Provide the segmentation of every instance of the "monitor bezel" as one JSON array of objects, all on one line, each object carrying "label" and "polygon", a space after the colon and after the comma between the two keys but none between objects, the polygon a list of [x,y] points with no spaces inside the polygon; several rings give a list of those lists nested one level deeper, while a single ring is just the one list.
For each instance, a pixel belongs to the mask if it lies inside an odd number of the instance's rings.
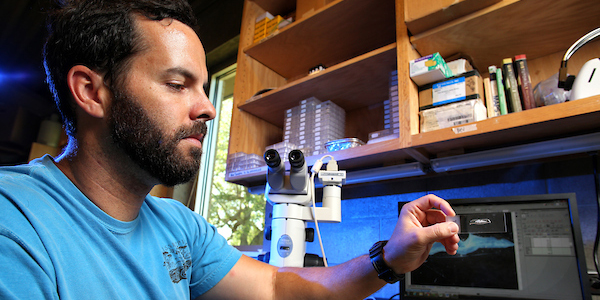
[{"label": "monitor bezel", "polygon": [[[580,279],[580,284],[583,300],[592,300],[591,292],[583,242],[577,206],[576,193],[555,193],[553,194],[517,195],[509,196],[480,197],[474,198],[466,198],[446,199],[451,206],[458,205],[465,205],[474,204],[478,205],[487,204],[503,204],[535,202],[539,202],[555,200],[567,200],[570,216],[570,221],[574,236],[574,243]],[[420,300],[425,299],[421,297],[413,297],[404,295],[405,289],[406,279],[399,281],[400,289],[401,299],[411,299]],[[407,202],[398,202],[398,215],[403,206]],[[487,297],[477,296],[477,299],[499,299],[496,297]],[[503,297],[503,299],[524,299],[522,298],[507,298]],[[464,298],[458,299],[468,299],[468,295]]]}]

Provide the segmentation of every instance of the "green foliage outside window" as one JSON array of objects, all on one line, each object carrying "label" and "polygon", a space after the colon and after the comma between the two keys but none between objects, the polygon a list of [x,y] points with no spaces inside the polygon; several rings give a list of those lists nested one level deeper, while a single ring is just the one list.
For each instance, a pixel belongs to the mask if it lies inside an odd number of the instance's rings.
[{"label": "green foliage outside window", "polygon": [[209,212],[209,222],[219,228],[219,232],[227,238],[230,244],[237,246],[250,245],[261,245],[263,241],[265,200],[263,195],[257,195],[249,193],[246,187],[239,185],[230,183],[225,181],[226,166],[233,100],[230,98],[223,101],[222,104],[217,141],[217,148],[214,165],[214,171],[213,184]]}]

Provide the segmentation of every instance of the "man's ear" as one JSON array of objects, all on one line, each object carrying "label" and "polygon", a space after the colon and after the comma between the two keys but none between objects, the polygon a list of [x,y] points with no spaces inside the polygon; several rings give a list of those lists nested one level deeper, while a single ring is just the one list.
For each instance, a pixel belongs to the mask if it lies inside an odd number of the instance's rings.
[{"label": "man's ear", "polygon": [[105,85],[101,75],[87,67],[82,65],[75,65],[69,71],[67,77],[67,83],[77,106],[82,109],[91,116],[101,118],[105,115],[109,100],[109,94],[108,89]]}]

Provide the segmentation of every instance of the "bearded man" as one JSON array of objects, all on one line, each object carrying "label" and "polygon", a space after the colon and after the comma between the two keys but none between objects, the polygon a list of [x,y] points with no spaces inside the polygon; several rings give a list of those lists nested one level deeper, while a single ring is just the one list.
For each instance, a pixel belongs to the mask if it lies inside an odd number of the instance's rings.
[{"label": "bearded man", "polygon": [[49,35],[44,51],[47,76],[69,138],[68,146],[59,157],[45,156],[26,165],[0,167],[0,299],[363,299],[405,272],[413,270],[423,262],[434,242],[442,242],[450,254],[456,253],[458,240],[456,224],[445,222],[445,216],[455,214],[446,201],[432,195],[426,196],[405,205],[391,239],[386,243],[380,243],[376,266],[367,254],[340,265],[328,268],[278,268],[249,258],[228,244],[207,221],[175,200],[155,198],[147,193],[158,183],[172,185],[190,180],[198,169],[207,121],[215,118],[215,109],[203,91],[208,78],[202,43],[193,29],[196,24],[189,4],[184,0],[68,0],[50,14]]}]

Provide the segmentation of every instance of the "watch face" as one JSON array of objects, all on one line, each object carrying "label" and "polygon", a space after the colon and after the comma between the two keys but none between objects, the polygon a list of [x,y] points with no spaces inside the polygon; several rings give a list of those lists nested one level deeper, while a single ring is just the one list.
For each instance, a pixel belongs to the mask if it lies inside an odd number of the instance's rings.
[{"label": "watch face", "polygon": [[383,245],[384,247],[386,243],[387,245],[387,241],[378,241],[371,247],[369,251],[370,255],[370,258],[374,258],[378,254],[383,252]]}]

